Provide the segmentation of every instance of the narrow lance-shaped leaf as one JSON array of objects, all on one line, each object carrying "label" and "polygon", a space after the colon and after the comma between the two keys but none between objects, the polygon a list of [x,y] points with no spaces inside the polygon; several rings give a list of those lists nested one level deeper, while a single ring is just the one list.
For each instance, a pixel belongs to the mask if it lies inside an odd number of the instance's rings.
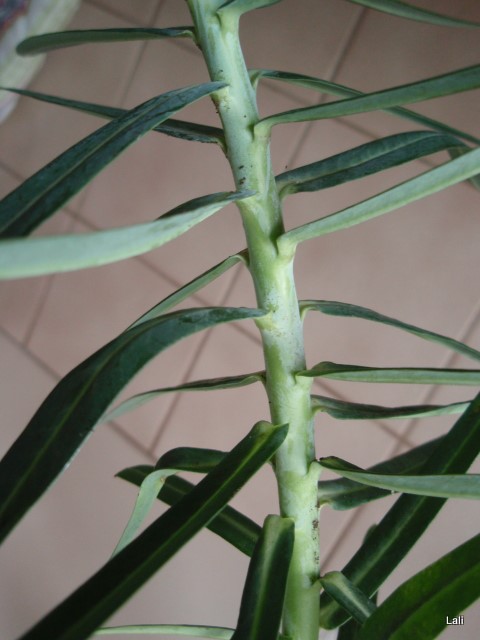
[{"label": "narrow lance-shaped leaf", "polygon": [[[368,537],[368,538],[341,572],[368,596],[374,593],[414,545],[445,503],[445,499],[410,495],[402,495]],[[458,474],[466,472],[480,451],[480,393],[466,411],[439,443],[421,469],[423,475],[443,474]],[[320,614],[321,626],[328,628],[335,628],[344,622],[348,616],[340,607],[327,596],[322,596],[321,601]]]},{"label": "narrow lance-shaped leaf", "polygon": [[149,360],[179,340],[199,331],[224,322],[256,317],[263,315],[261,311],[249,309],[213,308],[180,311],[145,323],[123,333],[80,364],[61,380],[42,404],[26,428],[9,450],[0,464],[0,484],[4,496],[0,508],[0,539],[3,539],[61,472],[96,425],[108,406],[122,389]]},{"label": "narrow lance-shaped leaf", "polygon": [[173,392],[219,390],[242,387],[260,381],[264,382],[264,375],[262,371],[257,373],[205,380],[196,381],[173,387],[158,389],[138,394],[126,400],[119,405],[102,416],[101,421],[106,422],[117,419],[118,417],[143,405],[151,400],[155,399],[164,394]]},{"label": "narrow lance-shaped leaf", "polygon": [[279,244],[290,247],[295,246],[300,242],[354,226],[398,209],[417,200],[436,193],[446,188],[480,173],[480,149],[475,149],[459,157],[400,184],[379,194],[350,207],[289,231],[279,238]]},{"label": "narrow lance-shaped leaf", "polygon": [[177,625],[159,624],[157,625],[133,625],[114,627],[106,627],[95,630],[94,635],[131,635],[135,634],[146,635],[173,635],[202,638],[207,638],[215,640],[230,640],[235,630],[224,627],[216,627],[200,625]]},{"label": "narrow lance-shaped leaf", "polygon": [[380,420],[384,419],[430,417],[444,415],[452,415],[462,413],[468,408],[470,401],[462,402],[457,402],[444,405],[407,405],[395,407],[388,407],[370,404],[349,402],[329,397],[318,395],[312,395],[312,407],[314,411],[318,411],[326,413],[337,419],[352,420]]},{"label": "narrow lance-shaped leaf", "polygon": [[410,104],[474,89],[480,87],[480,64],[469,67],[414,83],[399,86],[340,101],[315,106],[296,109],[266,117],[255,126],[258,131],[264,133],[276,125],[281,124],[340,117],[361,113],[386,109],[405,104]]},{"label": "narrow lance-shaped leaf", "polygon": [[427,10],[399,0],[349,0],[350,2],[399,17],[416,21],[424,22],[435,25],[450,27],[479,28],[480,23],[459,19],[443,14]]},{"label": "narrow lance-shaped leaf", "polygon": [[83,640],[91,634],[186,543],[211,521],[236,493],[275,452],[286,437],[287,426],[275,426],[261,421],[251,431],[193,490],[161,516],[131,543],[110,560],[94,575],[29,631],[23,636],[23,640],[43,640],[50,637],[59,640]]},{"label": "narrow lance-shaped leaf", "polygon": [[107,43],[156,39],[189,37],[195,39],[194,27],[175,27],[166,29],[146,28],[118,28],[104,29],[74,30],[43,34],[33,36],[22,41],[17,47],[17,54],[22,55],[34,55],[61,48],[94,43]]},{"label": "narrow lance-shaped leaf", "polygon": [[223,83],[208,83],[201,85],[175,90],[153,98],[129,111],[124,115],[105,125],[85,138],[52,161],[4,198],[0,203],[0,237],[7,238],[27,235],[34,229],[66,203],[96,175],[116,158],[125,149],[149,131],[189,104],[224,87]]},{"label": "narrow lance-shaped leaf", "polygon": [[219,14],[233,12],[239,16],[249,11],[267,7],[282,1],[280,0],[228,0],[223,4],[221,5],[217,11]]},{"label": "narrow lance-shaped leaf", "polygon": [[294,543],[294,524],[293,520],[270,514],[265,520],[263,529],[255,549],[250,563],[242,597],[237,627],[233,636],[233,640],[277,640],[283,609],[283,605],[288,574]]},{"label": "narrow lance-shaped leaf", "polygon": [[480,371],[471,369],[401,368],[381,368],[360,366],[327,362],[321,362],[308,370],[299,372],[297,375],[304,377],[323,377],[331,379],[357,382],[376,383],[427,384],[463,385],[470,386],[480,386]]},{"label": "narrow lance-shaped leaf", "polygon": [[0,279],[11,279],[51,274],[101,266],[146,253],[163,245],[181,235],[233,201],[247,197],[252,194],[248,193],[219,193],[194,199],[172,210],[155,221],[136,225],[85,233],[53,236],[43,236],[25,239],[12,239],[0,240]]},{"label": "narrow lance-shaped leaf", "polygon": [[317,301],[309,300],[300,302],[302,314],[310,310],[320,311],[325,314],[340,317],[351,317],[376,322],[402,330],[412,334],[418,337],[438,344],[455,352],[477,361],[480,360],[480,352],[459,341],[396,319],[382,314],[368,308],[352,304],[333,301]]},{"label": "narrow lance-shaped leaf", "polygon": [[326,457],[319,460],[321,466],[349,479],[374,487],[391,491],[426,496],[445,498],[480,499],[480,474],[462,474],[450,475],[446,474],[426,475],[397,475],[365,471],[358,467],[337,457]]},{"label": "narrow lance-shaped leaf", "polygon": [[[208,529],[231,544],[247,556],[251,556],[261,530],[259,525],[243,514],[229,506],[225,506],[207,526]],[[184,479],[176,476],[170,476],[166,480],[157,497],[168,505],[174,505],[196,486]],[[123,470],[117,476],[139,487],[146,477],[154,471],[154,467],[141,465]]]},{"label": "narrow lance-shaped leaf", "polygon": [[332,571],[321,577],[320,582],[324,590],[337,602],[359,623],[363,624],[376,609],[376,605],[359,589],[354,585],[339,571]]},{"label": "narrow lance-shaped leaf", "polygon": [[[249,71],[253,85],[255,86],[261,78],[279,81],[300,86],[306,88],[322,93],[338,96],[344,98],[351,98],[369,95],[362,92],[340,84],[306,75],[295,73],[276,70],[258,69]],[[418,113],[402,107],[383,108],[382,110],[392,115],[409,120],[440,132],[453,135],[480,145],[480,139],[470,134]]]},{"label": "narrow lance-shaped leaf", "polygon": [[469,147],[454,137],[449,135],[425,131],[417,131],[393,135],[361,145],[355,148],[320,161],[285,172],[276,177],[277,187],[282,197],[299,192],[315,191],[331,187],[364,177],[443,150],[462,148],[468,151]]},{"label": "narrow lance-shaped leaf", "polygon": [[[223,130],[219,128],[211,126],[169,118],[162,124],[155,127],[151,130],[181,139],[201,142],[206,143],[218,143],[224,150],[225,144]],[[7,87],[0,87],[0,89],[48,103],[76,110],[110,120],[124,115],[128,110],[120,108],[102,105],[94,103],[68,99],[38,92],[30,90]]]},{"label": "narrow lance-shaped leaf", "polygon": [[480,535],[477,535],[413,576],[394,591],[378,608],[367,621],[360,631],[358,640],[399,640],[406,638],[413,640],[434,640],[451,621],[480,597]]},{"label": "narrow lance-shaped leaf", "polygon": [[246,265],[246,250],[229,257],[195,278],[167,297],[139,318],[132,326],[135,326],[149,320],[160,316],[173,308],[220,276],[236,264],[242,262]]},{"label": "narrow lance-shaped leaf", "polygon": [[[391,495],[391,491],[374,488],[346,478],[322,481],[318,482],[318,495],[319,505],[327,505],[336,510],[345,510],[357,507],[364,503]],[[420,472],[421,468],[441,439],[439,438],[423,444],[393,458],[370,467],[368,471],[374,473],[407,474],[415,474]]]}]

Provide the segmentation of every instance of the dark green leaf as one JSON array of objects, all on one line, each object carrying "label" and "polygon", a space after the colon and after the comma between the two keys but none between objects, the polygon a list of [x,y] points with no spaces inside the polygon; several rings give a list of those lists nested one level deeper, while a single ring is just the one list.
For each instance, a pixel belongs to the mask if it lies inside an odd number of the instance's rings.
[{"label": "dark green leaf", "polygon": [[145,28],[121,28],[105,29],[75,30],[43,34],[24,39],[17,47],[17,54],[22,55],[35,55],[56,49],[85,44],[118,42],[168,38],[189,37],[195,39],[194,27],[177,27],[165,29]]},{"label": "dark green leaf", "polygon": [[340,317],[350,317],[362,319],[380,323],[394,327],[410,333],[420,338],[437,343],[460,354],[478,361],[480,358],[480,352],[456,340],[401,321],[379,313],[370,309],[356,305],[345,303],[330,301],[301,301],[301,307],[303,313],[309,310],[319,311],[325,314]]},{"label": "dark green leaf", "polygon": [[117,627],[109,627],[98,629],[94,635],[142,634],[155,635],[174,635],[205,638],[210,638],[216,640],[230,640],[234,632],[233,629],[222,627],[201,626],[195,625],[172,625],[163,624],[159,625],[133,625]]},{"label": "dark green leaf", "polygon": [[285,245],[289,250],[300,242],[354,226],[393,211],[422,198],[431,195],[480,173],[480,149],[475,149],[446,163],[395,186],[379,194],[352,206],[291,230],[286,233],[279,238],[279,246]]},{"label": "dark green leaf", "polygon": [[[255,545],[260,534],[261,527],[246,516],[227,505],[207,526],[207,528],[224,539],[245,554],[251,557]],[[194,488],[193,484],[182,478],[172,476],[167,478],[157,498],[170,505],[174,505]],[[154,467],[143,465],[122,470],[117,476],[139,487],[146,477],[154,471]]]},{"label": "dark green leaf", "polygon": [[[255,86],[261,78],[276,80],[304,87],[318,92],[332,95],[336,95],[343,98],[353,98],[367,95],[362,92],[343,85],[320,79],[310,76],[290,72],[259,69],[261,70],[251,70],[250,75],[252,82]],[[387,112],[398,117],[412,121],[437,131],[453,135],[480,145],[480,139],[467,133],[413,111],[400,107],[392,107],[394,108],[381,109]]]},{"label": "dark green leaf", "polygon": [[294,524],[293,520],[270,514],[265,520],[263,529],[251,559],[243,593],[236,631],[233,636],[233,640],[277,640],[282,615],[287,579],[294,543]]},{"label": "dark green leaf", "polygon": [[269,131],[275,125],[293,122],[299,122],[329,118],[342,117],[355,114],[387,109],[398,106],[432,99],[478,88],[480,84],[480,65],[476,65],[417,82],[387,89],[340,101],[292,110],[267,117],[260,121],[256,127],[259,132]]},{"label": "dark green leaf", "polygon": [[43,236],[25,239],[14,239],[0,240],[0,279],[12,279],[64,272],[105,265],[149,252],[165,244],[186,232],[233,201],[251,196],[251,192],[245,193],[219,193],[194,199],[172,210],[153,222],[87,233],[52,236]]},{"label": "dark green leaf", "polygon": [[427,567],[405,582],[387,598],[361,629],[358,640],[402,640],[406,638],[410,640],[431,640],[437,637],[452,620],[480,597],[480,535],[477,535]]},{"label": "dark green leaf", "polygon": [[[369,596],[375,593],[379,587],[412,548],[445,503],[445,499],[406,495],[402,495],[388,512],[342,571],[356,586]],[[425,475],[465,473],[477,456],[480,449],[480,393],[449,432],[439,443],[421,469],[421,473]],[[321,600],[320,617],[322,627],[335,628],[343,623],[349,617],[340,607],[327,596],[323,596]]]},{"label": "dark green leaf", "polygon": [[[206,143],[218,143],[223,149],[225,144],[223,130],[219,128],[200,124],[168,118],[164,123],[153,128],[152,130],[174,137],[186,140],[196,141]],[[29,90],[6,87],[0,87],[0,89],[5,90],[41,101],[65,107],[98,116],[109,120],[123,116],[127,110],[115,107],[111,107],[99,104],[67,99]]]},{"label": "dark green leaf", "polygon": [[213,519],[236,493],[276,451],[286,437],[287,425],[277,427],[265,422],[256,424],[249,434],[227,455],[221,463],[178,503],[161,516],[132,542],[109,561],[103,567],[26,634],[22,640],[44,640],[49,637],[58,640],[83,640],[91,634],[186,543]]},{"label": "dark green leaf", "polygon": [[480,499],[480,474],[463,474],[449,475],[445,474],[427,475],[402,475],[384,474],[377,472],[368,472],[339,458],[333,456],[319,459],[321,466],[347,478],[369,486],[396,492],[435,497],[446,498]]},{"label": "dark green leaf", "polygon": [[164,470],[171,469],[177,471],[187,471],[199,473],[208,473],[214,469],[224,458],[226,453],[218,450],[192,447],[178,447],[167,452],[160,457],[155,466],[155,470]]},{"label": "dark green leaf", "polygon": [[467,409],[470,401],[464,402],[457,402],[445,405],[411,405],[395,407],[388,407],[376,405],[350,402],[324,396],[316,395],[312,395],[312,406],[315,411],[325,412],[335,418],[349,420],[377,420],[396,418],[403,418],[424,417],[444,415],[450,415],[462,413]]},{"label": "dark green leaf", "polygon": [[285,196],[299,192],[315,191],[331,187],[364,177],[440,151],[459,147],[468,149],[468,147],[452,136],[433,132],[422,131],[398,134],[370,142],[320,161],[291,170],[277,176],[276,183],[281,196]]},{"label": "dark green leaf", "polygon": [[126,400],[119,405],[102,416],[101,421],[106,422],[113,420],[124,414],[141,406],[149,401],[158,397],[166,393],[188,391],[200,391],[225,389],[242,387],[260,381],[264,382],[264,375],[261,371],[257,373],[221,378],[197,381],[183,384],[178,386],[154,390],[138,394]]},{"label": "dark green leaf", "polygon": [[122,389],[150,359],[176,342],[194,333],[220,323],[261,316],[263,312],[249,309],[213,308],[180,311],[144,323],[123,333],[80,364],[62,379],[46,399],[23,432],[11,447],[0,464],[0,483],[4,497],[0,507],[0,539],[4,538],[17,522],[42,494],[61,472],[96,425],[108,406]]},{"label": "dark green leaf", "polygon": [[351,617],[362,625],[376,609],[376,605],[359,589],[354,585],[340,572],[336,571],[332,571],[321,577],[320,582],[324,590],[341,606],[346,610]]},{"label": "dark green leaf", "polygon": [[442,14],[434,12],[397,0],[349,0],[350,2],[399,17],[440,26],[453,27],[479,28],[480,24],[475,22],[458,19]]},{"label": "dark green leaf", "polygon": [[[335,480],[320,481],[318,485],[319,491],[318,496],[320,505],[327,504],[335,510],[344,510],[354,508],[370,501],[391,495],[391,491],[373,488],[348,479],[343,478]],[[423,465],[439,442],[440,438],[423,444],[405,453],[399,455],[389,460],[370,467],[368,471],[375,473],[410,474],[417,474]]]},{"label": "dark green leaf", "polygon": [[23,236],[28,234],[67,202],[97,174],[109,164],[125,149],[149,131],[189,104],[224,87],[223,83],[209,83],[201,85],[175,90],[153,98],[129,111],[94,132],[59,156],[4,198],[0,203],[0,236],[6,238]]},{"label": "dark green leaf", "polygon": [[374,383],[430,384],[441,384],[475,386],[480,386],[480,370],[458,369],[412,368],[386,368],[368,367],[328,362],[321,362],[308,370],[299,372],[298,376],[315,377],[324,377],[337,380]]}]

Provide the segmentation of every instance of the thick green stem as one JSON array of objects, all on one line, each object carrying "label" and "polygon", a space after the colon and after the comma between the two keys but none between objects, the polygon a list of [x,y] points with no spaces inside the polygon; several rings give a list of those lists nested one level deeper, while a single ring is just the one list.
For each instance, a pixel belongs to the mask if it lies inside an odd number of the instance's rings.
[{"label": "thick green stem", "polygon": [[267,388],[272,421],[277,424],[289,423],[289,432],[286,440],[276,455],[274,463],[278,485],[281,514],[295,520],[295,546],[289,574],[284,611],[284,633],[296,640],[314,640],[318,639],[319,593],[319,567],[317,485],[319,470],[315,457],[310,390],[311,380],[296,377],[295,372],[306,369],[302,327],[293,275],[293,252],[279,252],[278,239],[284,232],[281,207],[274,181],[269,149],[269,139],[255,137],[254,128],[259,119],[255,94],[248,75],[238,37],[238,15],[227,7],[218,11],[224,0],[187,0],[196,27],[198,43],[203,52],[212,80],[227,82],[228,86],[219,92],[215,100],[225,131],[227,154],[238,189],[250,190],[256,193],[239,204],[246,234],[249,253],[249,265],[255,287],[259,307],[268,311],[268,316],[258,322],[264,348]]}]

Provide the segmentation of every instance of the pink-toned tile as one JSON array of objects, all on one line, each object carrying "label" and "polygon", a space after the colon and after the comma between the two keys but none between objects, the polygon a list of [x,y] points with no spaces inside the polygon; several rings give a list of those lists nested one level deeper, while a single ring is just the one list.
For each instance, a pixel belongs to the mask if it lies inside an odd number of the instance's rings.
[{"label": "pink-toned tile", "polygon": [[87,2],[115,16],[119,16],[131,22],[133,26],[142,25],[148,25],[153,17],[158,5],[162,3],[162,0],[145,0],[142,4],[140,9],[138,2],[134,0],[87,0]]}]

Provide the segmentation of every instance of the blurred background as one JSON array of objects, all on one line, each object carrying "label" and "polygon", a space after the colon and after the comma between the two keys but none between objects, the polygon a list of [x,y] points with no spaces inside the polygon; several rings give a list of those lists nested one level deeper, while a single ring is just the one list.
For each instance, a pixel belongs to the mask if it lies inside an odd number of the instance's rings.
[{"label": "blurred background", "polygon": [[[124,467],[152,462],[173,446],[192,445],[229,450],[260,418],[268,418],[268,407],[259,385],[233,390],[165,396],[97,430],[60,480],[8,538],[0,553],[0,637],[14,640],[110,557],[134,504],[136,489],[113,476]],[[0,364],[2,420],[1,453],[6,451],[59,378],[117,334],[149,308],[202,271],[244,247],[239,215],[232,205],[169,244],[144,256],[97,269],[0,284]],[[300,245],[296,262],[299,297],[356,303],[480,347],[480,293],[477,282],[480,233],[480,196],[469,184],[461,184],[372,222]],[[480,55],[479,31],[429,26],[392,17],[340,0],[286,0],[270,8],[250,13],[241,21],[244,50],[248,66],[301,72],[370,92],[478,63]],[[37,233],[42,234],[78,233],[150,220],[196,196],[234,188],[227,164],[219,149],[151,133],[129,149]],[[200,52],[189,41],[175,40],[99,45],[66,49],[51,53],[29,88],[76,99],[129,108],[164,91],[208,80]],[[155,623],[191,623],[234,626],[248,559],[207,531],[187,546],[111,620],[112,624]],[[309,366],[323,360],[374,366],[471,366],[469,362],[436,346],[388,327],[311,313],[305,324]],[[62,151],[103,124],[94,117],[23,98],[0,128],[0,195],[4,195]],[[255,324],[246,322],[195,335],[163,353],[131,383],[122,396],[197,379],[261,370],[262,356]],[[277,174],[391,133],[420,129],[417,125],[382,113],[337,120],[275,127],[271,146]],[[364,468],[445,432],[454,418],[433,418],[421,421],[339,422],[320,414],[317,418],[318,455],[338,455]],[[286,199],[285,216],[289,228],[346,207],[447,160],[444,153],[348,185]],[[167,27],[190,24],[186,3],[176,0],[82,0],[69,29],[144,26]],[[477,503],[454,500],[443,509],[427,534],[381,589],[382,599],[400,582],[479,531],[480,515]],[[369,504],[354,513],[321,510],[321,541],[323,571],[342,568],[372,524],[379,520],[393,501],[389,499]],[[328,382],[314,385],[317,393],[357,401],[394,405],[468,400],[473,390]],[[416,110],[479,136],[480,91],[415,105]],[[255,306],[254,296],[246,271],[235,267],[183,305]],[[261,524],[266,514],[277,511],[273,474],[265,468],[232,502]],[[264,82],[258,95],[262,115],[313,104],[323,99],[318,94],[280,83]],[[416,0],[416,5],[480,22],[479,0]],[[473,640],[479,636],[480,606],[466,611],[464,628],[448,627],[442,639]],[[217,116],[211,104],[204,100],[183,111],[179,117],[215,125]],[[163,511],[159,503],[152,517]]]}]

